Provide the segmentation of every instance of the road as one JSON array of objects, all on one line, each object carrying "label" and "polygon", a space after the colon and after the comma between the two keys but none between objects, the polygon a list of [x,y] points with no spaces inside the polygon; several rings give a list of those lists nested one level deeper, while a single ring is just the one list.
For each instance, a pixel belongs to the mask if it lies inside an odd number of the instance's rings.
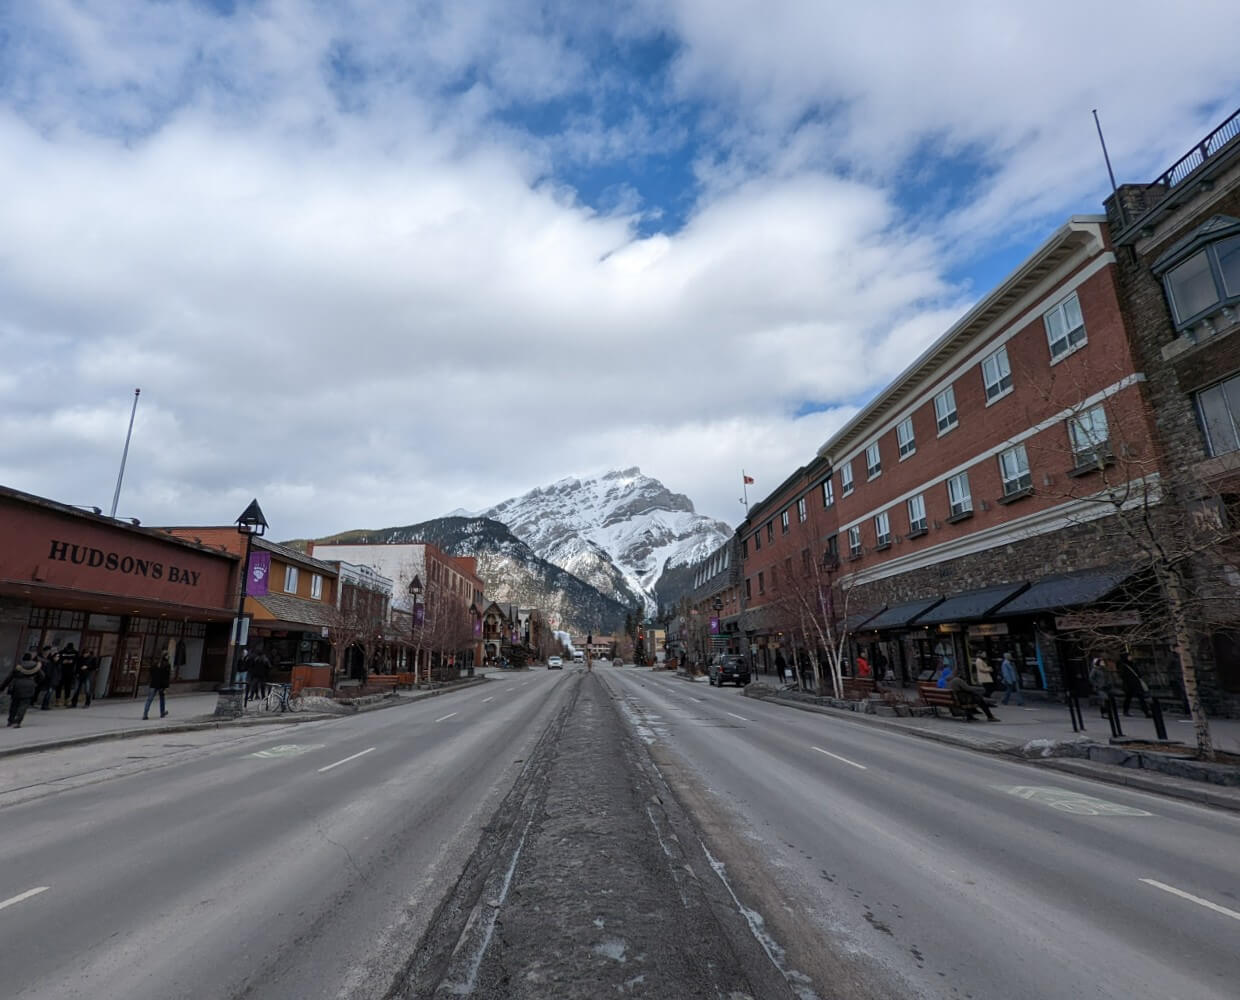
[{"label": "road", "polygon": [[789,967],[809,975],[822,996],[964,997],[1042,1000],[1052,997],[1234,998],[1240,982],[1240,817],[883,730],[843,717],[804,712],[649,671],[611,668],[601,674],[677,794],[691,807],[710,850],[743,902],[762,914]]},{"label": "road", "polygon": [[[4,997],[261,998],[362,997],[380,996],[453,882],[560,701],[566,673],[532,670],[398,708],[229,738],[213,746],[177,749],[175,736],[168,737],[167,761],[132,762],[119,776],[0,808],[0,937],[4,942]],[[27,757],[0,761],[0,788],[22,785],[20,770],[39,766]],[[114,753],[128,742],[98,746],[99,754]]]}]

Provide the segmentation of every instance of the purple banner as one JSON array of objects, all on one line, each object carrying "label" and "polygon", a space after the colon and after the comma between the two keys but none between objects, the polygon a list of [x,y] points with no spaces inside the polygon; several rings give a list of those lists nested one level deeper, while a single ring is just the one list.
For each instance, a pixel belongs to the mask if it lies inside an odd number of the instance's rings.
[{"label": "purple banner", "polygon": [[413,611],[413,619],[415,626],[419,627],[424,625],[425,617],[425,605],[420,603],[415,603]]},{"label": "purple banner", "polygon": [[482,622],[480,617],[475,617],[473,625],[473,634],[475,638],[480,638],[482,634]]},{"label": "purple banner", "polygon": [[246,592],[247,596],[264,596],[268,594],[268,580],[270,573],[271,553],[265,552],[251,552],[248,570]]},{"label": "purple banner", "polygon": [[720,634],[720,620],[718,616],[711,616],[709,623],[709,632],[712,636]]}]

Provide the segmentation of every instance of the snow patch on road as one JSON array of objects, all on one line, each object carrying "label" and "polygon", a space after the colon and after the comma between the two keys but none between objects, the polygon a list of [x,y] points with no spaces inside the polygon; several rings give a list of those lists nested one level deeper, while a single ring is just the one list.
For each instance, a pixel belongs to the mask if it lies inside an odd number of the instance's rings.
[{"label": "snow patch on road", "polygon": [[597,954],[610,958],[621,963],[625,962],[625,955],[627,948],[626,944],[622,939],[608,939],[594,946],[592,950]]}]

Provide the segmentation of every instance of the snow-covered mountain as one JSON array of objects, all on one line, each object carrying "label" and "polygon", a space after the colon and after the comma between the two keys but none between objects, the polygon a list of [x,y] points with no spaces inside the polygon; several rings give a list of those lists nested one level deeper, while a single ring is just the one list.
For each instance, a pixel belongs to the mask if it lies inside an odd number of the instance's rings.
[{"label": "snow-covered mountain", "polygon": [[567,478],[496,505],[481,515],[503,523],[538,555],[592,585],[595,589],[630,606],[640,600],[652,615],[656,609],[656,587],[667,570],[686,565],[708,554],[732,534],[728,525],[695,512],[692,501],[634,467],[591,478]]}]

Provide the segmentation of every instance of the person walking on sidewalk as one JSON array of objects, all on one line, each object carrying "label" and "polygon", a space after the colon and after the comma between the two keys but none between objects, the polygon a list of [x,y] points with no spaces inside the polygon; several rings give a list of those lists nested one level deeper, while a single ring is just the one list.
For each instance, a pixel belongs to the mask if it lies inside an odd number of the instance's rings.
[{"label": "person walking on sidewalk", "polygon": [[1152,715],[1145,696],[1148,690],[1146,683],[1137,672],[1130,659],[1129,655],[1126,651],[1120,655],[1118,662],[1119,673],[1124,697],[1122,709],[1124,716],[1129,716],[1129,710],[1134,696],[1138,701],[1144,714],[1147,718]]},{"label": "person walking on sidewalk", "polygon": [[50,646],[43,646],[38,658],[40,666],[40,677],[39,686],[34,699],[40,702],[40,710],[47,711],[51,709],[55,690],[59,684],[59,663],[58,652]]},{"label": "person walking on sidewalk", "polygon": [[21,728],[27,709],[34,699],[42,679],[42,664],[30,652],[26,652],[21,660],[0,685],[0,690],[9,689],[10,701],[7,726]]},{"label": "person walking on sidewalk", "polygon": [[70,707],[76,708],[80,696],[84,696],[84,707],[90,707],[92,700],[96,674],[99,664],[98,658],[93,654],[85,653],[79,655],[73,694],[69,703]]},{"label": "person walking on sidewalk", "polygon": [[1001,703],[1007,705],[1011,696],[1015,695],[1017,705],[1023,706],[1023,694],[1021,693],[1019,673],[1012,658],[1012,652],[1008,651],[1003,654],[1003,658],[1000,667],[1000,674],[1005,693]]},{"label": "person walking on sidewalk", "polygon": [[982,687],[986,697],[992,696],[998,685],[995,679],[993,671],[986,659],[984,654],[979,652],[974,661],[974,667],[978,684]]},{"label": "person walking on sidewalk", "polygon": [[169,687],[171,675],[171,664],[168,655],[165,651],[161,656],[159,663],[151,669],[149,682],[150,686],[144,709],[143,719],[148,720],[151,706],[157,694],[159,699],[160,711],[160,718],[165,717],[169,714],[166,709],[165,696],[166,689]]}]

